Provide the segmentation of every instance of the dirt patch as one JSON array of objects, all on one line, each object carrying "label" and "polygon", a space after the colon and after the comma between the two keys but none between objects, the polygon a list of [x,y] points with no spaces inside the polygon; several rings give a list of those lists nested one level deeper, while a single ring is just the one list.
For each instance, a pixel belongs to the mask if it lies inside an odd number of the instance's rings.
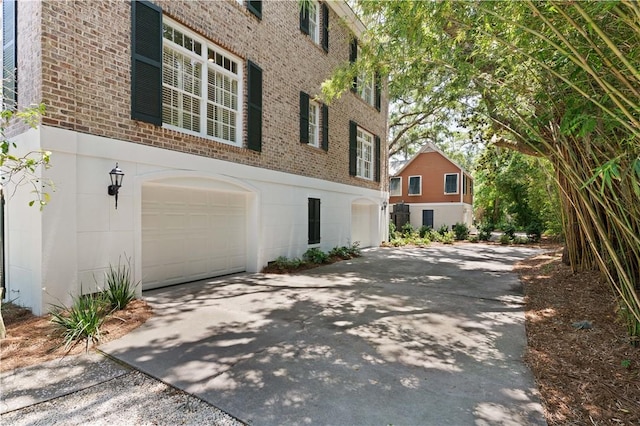
[{"label": "dirt patch", "polygon": [[612,292],[598,272],[572,273],[569,267],[561,264],[561,249],[522,261],[515,267],[523,283],[526,296],[526,324],[528,347],[525,360],[533,371],[542,398],[548,425],[640,425],[640,348],[631,346],[624,324],[617,315],[617,305]]},{"label": "dirt patch", "polygon": [[[11,304],[2,304],[2,314],[7,331],[7,337],[0,341],[0,372],[35,364],[69,355],[79,354],[85,351],[85,346],[84,342],[79,343],[68,352],[64,348],[64,344],[48,315],[39,317],[34,315],[27,309]],[[134,300],[128,304],[124,310],[118,311],[109,317],[102,326],[100,343],[116,339],[128,333],[142,324],[153,315],[150,306],[142,300]]]}]

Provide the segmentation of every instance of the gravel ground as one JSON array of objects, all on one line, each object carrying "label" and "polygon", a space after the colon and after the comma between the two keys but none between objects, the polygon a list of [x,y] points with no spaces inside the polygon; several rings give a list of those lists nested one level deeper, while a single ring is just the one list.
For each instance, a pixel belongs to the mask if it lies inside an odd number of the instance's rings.
[{"label": "gravel ground", "polygon": [[184,392],[177,390],[138,371],[132,371],[126,374],[83,390],[1,415],[0,424],[9,425],[87,425],[205,425],[239,426],[243,424],[220,410]]}]

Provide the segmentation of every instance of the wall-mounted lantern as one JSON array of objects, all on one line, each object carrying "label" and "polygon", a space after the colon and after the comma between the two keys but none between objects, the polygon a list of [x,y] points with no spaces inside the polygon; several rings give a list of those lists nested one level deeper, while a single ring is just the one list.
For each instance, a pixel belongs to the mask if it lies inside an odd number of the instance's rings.
[{"label": "wall-mounted lantern", "polygon": [[387,206],[388,206],[388,202],[386,201],[387,200],[383,201],[381,208],[382,211],[386,210]]},{"label": "wall-mounted lantern", "polygon": [[108,194],[111,196],[115,196],[115,207],[117,210],[118,200],[118,194],[119,190],[122,185],[124,174],[118,166],[117,162],[116,165],[109,173],[111,181],[111,185],[108,186]]}]

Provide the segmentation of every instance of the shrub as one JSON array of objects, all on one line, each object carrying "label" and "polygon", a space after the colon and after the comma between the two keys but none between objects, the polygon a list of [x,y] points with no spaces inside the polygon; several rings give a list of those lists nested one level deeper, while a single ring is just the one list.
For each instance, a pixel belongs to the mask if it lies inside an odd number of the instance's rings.
[{"label": "shrub", "polygon": [[474,243],[478,243],[479,239],[478,236],[474,235],[474,236],[469,237],[469,242]]},{"label": "shrub", "polygon": [[401,229],[402,233],[402,236],[406,237],[410,237],[414,232],[414,229],[410,222],[408,222],[404,224]]},{"label": "shrub", "polygon": [[135,299],[135,289],[136,285],[133,284],[131,277],[130,259],[129,257],[126,264],[121,264],[119,260],[117,267],[110,265],[108,270],[105,275],[105,280],[106,286],[104,293],[106,299],[112,309],[119,310],[124,309],[131,300]]},{"label": "shrub", "polygon": [[397,231],[396,228],[395,223],[391,222],[389,222],[389,241],[390,241],[394,238],[396,238]]},{"label": "shrub", "polygon": [[519,237],[517,236],[513,239],[513,243],[516,244],[525,244],[529,243],[529,239],[526,237]]},{"label": "shrub", "polygon": [[328,255],[319,248],[309,248],[303,255],[303,260],[307,262],[319,264],[324,263],[328,260]]},{"label": "shrub", "polygon": [[501,234],[499,241],[501,244],[506,245],[510,244],[511,240],[511,239],[506,233],[502,235]]},{"label": "shrub", "polygon": [[351,256],[349,252],[349,248],[345,246],[339,247],[337,246],[332,249],[331,250],[328,254],[329,257],[337,257],[343,259],[347,259],[351,258]]},{"label": "shrub", "polygon": [[440,242],[444,243],[445,244],[453,244],[453,243],[455,240],[455,234],[453,231],[449,231],[444,234],[440,236]]},{"label": "shrub", "polygon": [[328,253],[328,257],[338,257],[342,259],[349,259],[361,256],[360,242],[356,241],[349,246],[335,247]]},{"label": "shrub", "polygon": [[510,240],[511,239],[514,239],[516,230],[516,227],[511,223],[504,223],[501,228],[504,234],[508,236]]},{"label": "shrub", "polygon": [[88,295],[83,295],[73,298],[73,303],[71,307],[67,307],[63,305],[53,305],[52,318],[51,320],[62,335],[65,349],[69,350],[79,342],[86,339],[86,345],[85,350],[88,351],[89,343],[97,343],[100,338],[100,329],[109,311],[108,307],[109,303],[106,299],[103,293]]},{"label": "shrub", "polygon": [[538,221],[534,221],[527,226],[525,230],[527,235],[527,237],[530,241],[535,243],[540,241],[541,236],[544,230],[544,226]]},{"label": "shrub", "polygon": [[288,270],[297,269],[304,265],[304,261],[298,258],[294,258],[290,259],[285,256],[280,256],[273,261],[273,265],[278,269],[283,271]]},{"label": "shrub", "polygon": [[455,235],[455,239],[458,240],[465,240],[468,238],[469,234],[469,229],[467,225],[466,224],[457,222],[453,227],[453,231]]},{"label": "shrub", "polygon": [[449,230],[447,225],[441,225],[438,229],[437,233],[438,232],[441,236],[444,236]]},{"label": "shrub", "polygon": [[494,229],[494,225],[488,222],[487,223],[483,223],[479,225],[478,230],[479,230],[478,235],[478,239],[481,241],[489,241],[491,237],[491,233]]},{"label": "shrub", "polygon": [[347,248],[348,252],[351,256],[352,257],[360,257],[361,255],[360,241],[356,241],[351,244],[351,246]]},{"label": "shrub", "polygon": [[427,237],[432,229],[431,227],[424,225],[419,228],[418,233],[421,239]]}]

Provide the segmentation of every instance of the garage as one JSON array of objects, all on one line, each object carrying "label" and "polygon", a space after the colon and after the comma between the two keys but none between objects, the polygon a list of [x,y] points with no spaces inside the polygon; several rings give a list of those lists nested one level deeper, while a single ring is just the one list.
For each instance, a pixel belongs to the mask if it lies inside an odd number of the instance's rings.
[{"label": "garage", "polygon": [[178,187],[156,184],[147,184],[142,187],[142,210],[141,214],[142,246],[142,286],[143,290],[214,277],[227,274],[245,271],[247,262],[246,234],[247,212],[247,193],[216,191],[199,188]]},{"label": "garage", "polygon": [[359,242],[361,247],[370,247],[376,245],[377,242],[374,241],[377,236],[377,214],[376,206],[371,204],[365,204],[353,203],[351,210],[351,242]]}]

